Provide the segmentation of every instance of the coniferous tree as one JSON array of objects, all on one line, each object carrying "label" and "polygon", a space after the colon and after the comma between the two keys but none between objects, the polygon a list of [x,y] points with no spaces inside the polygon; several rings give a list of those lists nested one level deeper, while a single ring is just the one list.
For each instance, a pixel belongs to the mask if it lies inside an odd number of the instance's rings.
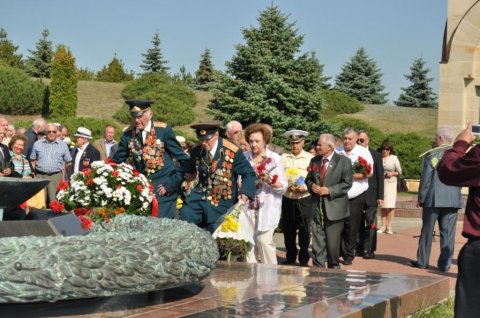
[{"label": "coniferous tree", "polygon": [[200,85],[204,85],[214,81],[214,68],[211,59],[210,49],[209,51],[208,47],[202,55],[200,60],[199,67],[195,74],[195,79],[196,83]]},{"label": "coniferous tree", "polygon": [[382,84],[381,80],[382,74],[374,59],[368,56],[364,48],[359,48],[352,58],[342,68],[341,73],[337,76],[335,84],[335,89],[345,93],[361,102],[371,104],[383,104],[387,102],[386,96],[389,94],[384,92],[385,87]]},{"label": "coniferous tree", "polygon": [[315,134],[322,132],[329,131],[330,127],[323,121],[321,115],[322,99],[319,93],[321,88],[326,86],[326,78],[322,76],[323,67],[318,61],[314,53],[308,53],[300,54],[300,48],[303,42],[303,36],[297,34],[294,23],[289,23],[287,15],[282,14],[276,6],[272,5],[260,13],[258,18],[259,26],[241,30],[247,43],[236,45],[236,55],[226,63],[227,68],[225,74],[219,73],[218,85],[213,91],[213,98],[207,110],[217,119],[227,122],[231,120],[237,120],[245,125],[255,122],[259,122],[272,125],[274,129],[274,143],[285,144],[286,140],[282,135],[285,130],[296,128],[301,128]]},{"label": "coniferous tree", "polygon": [[76,117],[77,99],[77,70],[75,64],[75,59],[70,50],[63,45],[58,45],[53,58],[51,70],[51,78],[49,99],[50,103],[49,116],[55,118],[72,117]]},{"label": "coniferous tree", "polygon": [[50,71],[53,55],[52,42],[47,39],[49,34],[47,27],[42,32],[42,37],[36,44],[36,50],[29,50],[31,56],[27,58],[26,65],[27,72],[34,77],[39,77],[50,78]]},{"label": "coniferous tree", "polygon": [[93,81],[95,78],[95,72],[91,70],[86,67],[87,68],[81,68],[77,69],[77,79],[80,81]]},{"label": "coniferous tree", "polygon": [[425,67],[425,62],[422,58],[418,58],[413,61],[413,63],[410,69],[410,74],[404,77],[413,84],[408,87],[402,88],[403,92],[399,96],[398,100],[394,102],[397,106],[430,108],[437,108],[437,97],[430,86],[430,82],[434,79],[427,77],[430,69]]},{"label": "coniferous tree", "polygon": [[121,60],[116,57],[116,54],[108,65],[103,67],[97,74],[96,78],[98,81],[109,82],[123,82],[133,80],[133,72],[129,73],[125,71],[124,66]]},{"label": "coniferous tree", "polygon": [[147,73],[152,73],[167,74],[169,68],[167,65],[168,61],[164,60],[161,52],[160,45],[161,41],[158,32],[156,32],[153,37],[151,43],[154,44],[152,48],[148,49],[146,54],[141,54],[144,58],[143,63],[140,67]]},{"label": "coniferous tree", "polygon": [[8,39],[6,31],[2,28],[0,28],[0,65],[4,65],[18,68],[22,68],[24,67],[21,54],[15,54],[19,46],[14,46],[12,42]]}]

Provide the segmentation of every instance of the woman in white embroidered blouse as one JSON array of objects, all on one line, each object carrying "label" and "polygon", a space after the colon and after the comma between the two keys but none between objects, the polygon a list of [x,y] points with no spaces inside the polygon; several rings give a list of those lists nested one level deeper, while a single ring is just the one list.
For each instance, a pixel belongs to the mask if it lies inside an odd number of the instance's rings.
[{"label": "woman in white embroidered blouse", "polygon": [[274,230],[276,229],[280,221],[282,197],[287,188],[288,184],[281,158],[279,155],[267,149],[267,145],[271,142],[271,133],[265,125],[258,123],[248,126],[245,130],[245,136],[252,150],[244,153],[257,175],[257,183],[256,200],[251,202],[249,213],[255,221],[255,226],[254,237],[255,245],[250,251],[247,256],[247,262],[252,263],[259,261],[266,264],[277,264],[276,249],[273,239]]}]

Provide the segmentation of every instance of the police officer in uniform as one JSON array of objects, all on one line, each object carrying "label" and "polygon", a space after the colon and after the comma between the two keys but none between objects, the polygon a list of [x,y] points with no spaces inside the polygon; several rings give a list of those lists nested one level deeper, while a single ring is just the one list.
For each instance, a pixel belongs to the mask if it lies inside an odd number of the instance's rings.
[{"label": "police officer in uniform", "polygon": [[[161,122],[153,122],[153,113],[151,109],[152,101],[144,100],[127,100],[132,118],[132,125],[122,134],[118,149],[111,160],[118,163],[126,162],[135,166],[135,168],[148,177],[153,183],[155,196],[158,203],[158,217],[174,218],[176,209],[176,200],[180,193],[180,186],[183,180],[182,176],[185,168],[187,167],[189,158],[182,149],[176,138],[171,125]],[[180,164],[180,168],[176,168],[174,163],[173,158]]]},{"label": "police officer in uniform", "polygon": [[[190,164],[198,173],[199,182],[193,189],[187,198],[180,212],[180,218],[204,228],[213,233],[217,226],[218,219],[227,212],[227,210],[237,202],[237,197],[246,202],[254,199],[256,191],[255,184],[255,172],[239,148],[228,140],[219,137],[219,129],[221,122],[217,121],[209,121],[189,126],[195,130],[200,144],[191,151]],[[188,180],[193,180],[196,175],[186,174]],[[238,179],[241,175],[241,188],[238,190]]]}]

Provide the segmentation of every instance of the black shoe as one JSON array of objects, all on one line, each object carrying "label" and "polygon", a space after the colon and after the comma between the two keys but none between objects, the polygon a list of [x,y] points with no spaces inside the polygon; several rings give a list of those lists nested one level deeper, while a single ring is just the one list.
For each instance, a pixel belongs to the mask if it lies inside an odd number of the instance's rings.
[{"label": "black shoe", "polygon": [[350,259],[344,259],[343,264],[346,265],[352,265],[352,260]]},{"label": "black shoe", "polygon": [[309,267],[308,262],[304,263],[306,262],[301,262],[300,265],[302,267]]},{"label": "black shoe", "polygon": [[369,253],[368,252],[362,257],[365,259],[373,259],[375,258],[375,254],[373,252]]},{"label": "black shoe", "polygon": [[361,256],[361,257],[365,255],[365,252],[363,251],[356,251],[355,256]]},{"label": "black shoe", "polygon": [[411,266],[414,267],[424,269],[428,268],[426,267],[428,266],[423,266],[418,263],[419,262],[415,260],[411,260],[410,263]]},{"label": "black shoe", "polygon": [[285,260],[280,263],[283,265],[293,265],[297,262],[293,261]]}]

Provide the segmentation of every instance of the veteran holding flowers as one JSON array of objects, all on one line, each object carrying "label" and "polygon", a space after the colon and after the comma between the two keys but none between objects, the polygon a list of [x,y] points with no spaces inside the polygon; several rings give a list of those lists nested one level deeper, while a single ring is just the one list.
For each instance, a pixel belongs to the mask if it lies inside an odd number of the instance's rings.
[{"label": "veteran holding flowers", "polygon": [[[183,180],[182,174],[187,171],[184,170],[187,166],[189,158],[182,149],[172,129],[171,125],[161,122],[153,122],[153,112],[151,108],[153,102],[148,100],[127,100],[132,118],[132,124],[122,135],[117,151],[111,160],[118,163],[126,162],[132,165],[151,180],[153,184],[156,201],[158,204],[158,213],[156,213],[155,202],[152,207],[152,215],[160,217],[171,218],[175,218],[176,204],[176,200],[180,193],[180,187]],[[180,168],[176,168],[172,158],[175,158],[180,164]]]},{"label": "veteran holding flowers", "polygon": [[[218,225],[218,221],[239,199],[246,203],[255,198],[255,173],[239,148],[229,141],[220,137],[218,129],[222,123],[218,121],[209,121],[189,126],[194,129],[200,144],[191,151],[189,165],[189,170],[195,170],[193,174],[187,172],[186,177],[188,181],[194,180],[198,173],[198,183],[191,191],[180,211],[180,219],[193,223],[213,233]],[[243,181],[239,190],[237,182],[239,175]]]},{"label": "veteran holding flowers", "polygon": [[[286,153],[282,154],[282,159],[289,182],[289,186],[283,198],[282,205],[282,225],[286,250],[286,258],[282,264],[291,265],[296,264],[297,256],[301,266],[307,266],[310,258],[308,250],[310,243],[310,225],[312,218],[312,199],[305,183],[305,178],[308,172],[307,170],[313,155],[303,149],[308,132],[301,130],[294,129],[283,133],[288,139],[291,149],[290,153]],[[298,231],[298,236],[299,250],[297,247],[297,229]]]}]

